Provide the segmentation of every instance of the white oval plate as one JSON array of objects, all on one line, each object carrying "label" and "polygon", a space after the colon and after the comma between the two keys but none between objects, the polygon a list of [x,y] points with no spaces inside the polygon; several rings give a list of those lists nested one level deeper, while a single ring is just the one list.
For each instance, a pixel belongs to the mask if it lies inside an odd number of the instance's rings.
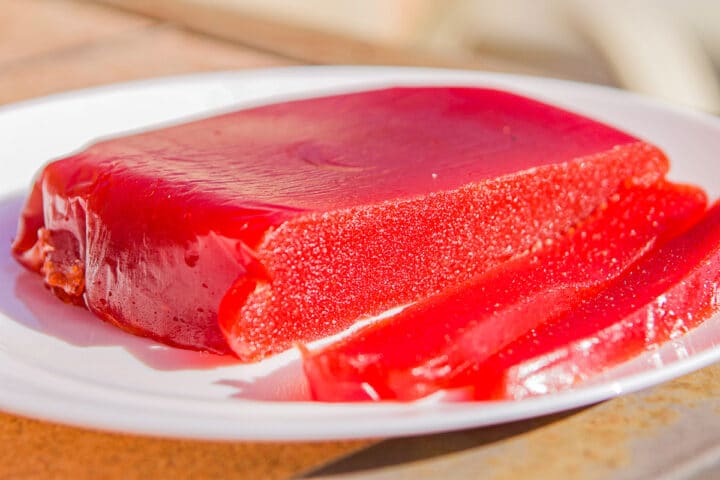
[{"label": "white oval plate", "polygon": [[[240,366],[227,359],[169,348],[141,338],[134,337],[105,324],[81,309],[60,303],[45,290],[37,276],[22,270],[10,257],[7,242],[0,252],[0,408],[11,412],[75,425],[135,433],[207,439],[301,440],[401,436],[481,426],[532,417],[586,405],[662,382],[720,360],[720,317],[714,317],[697,330],[652,354],[647,354],[597,379],[593,384],[564,393],[515,402],[471,403],[445,403],[429,400],[406,404],[326,404],[301,401],[308,396],[295,351],[256,365]],[[48,160],[75,151],[92,139],[223,110],[275,100],[395,85],[466,85],[499,87],[542,99],[610,123],[656,143],[667,151],[673,162],[672,178],[700,184],[716,198],[720,185],[720,119],[680,110],[612,89],[546,79],[442,70],[385,68],[303,67],[259,71],[203,74],[130,83],[86,90],[0,107],[0,231],[5,243],[12,239],[20,206],[34,173]]]}]

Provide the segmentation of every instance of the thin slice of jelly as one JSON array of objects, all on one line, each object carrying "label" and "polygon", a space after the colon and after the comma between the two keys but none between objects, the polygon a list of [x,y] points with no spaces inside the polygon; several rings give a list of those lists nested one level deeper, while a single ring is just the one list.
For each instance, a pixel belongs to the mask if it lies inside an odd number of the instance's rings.
[{"label": "thin slice of jelly", "polygon": [[234,351],[242,360],[251,361],[290,347],[294,341],[308,341],[342,330],[360,317],[431,295],[525,251],[539,240],[556,238],[613,194],[624,183],[653,183],[667,171],[667,161],[659,150],[629,135],[583,117],[522,97],[489,89],[439,88],[394,88],[262,106],[168,128],[101,142],[74,156],[51,163],[43,171],[23,213],[14,252],[21,262],[44,275],[46,283],[65,301],[85,304],[93,313],[129,331],[178,346],[220,352]]},{"label": "thin slice of jelly", "polygon": [[389,399],[412,400],[455,385],[457,378],[548,319],[574,308],[620,275],[652,247],[696,222],[704,213],[706,202],[704,193],[696,188],[662,183],[653,186],[622,189],[587,220],[572,230],[568,235],[525,256],[514,259],[461,285],[408,307],[400,313],[372,324],[336,343],[314,352],[305,351],[304,367],[314,398],[325,401],[347,401]]},{"label": "thin slice of jelly", "polygon": [[513,342],[493,357],[469,370],[456,383],[474,387],[476,399],[519,398],[554,392],[569,388],[644,352],[655,350],[664,343],[685,334],[700,324],[720,308],[720,206],[718,202],[696,226],[648,254],[630,270],[598,295],[586,301],[578,308],[558,317]]}]

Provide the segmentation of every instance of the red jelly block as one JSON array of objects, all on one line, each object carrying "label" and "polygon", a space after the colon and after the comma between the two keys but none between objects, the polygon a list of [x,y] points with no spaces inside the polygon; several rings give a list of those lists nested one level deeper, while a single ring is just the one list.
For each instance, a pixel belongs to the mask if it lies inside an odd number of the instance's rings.
[{"label": "red jelly block", "polygon": [[685,233],[671,240],[648,254],[630,270],[598,295],[584,302],[578,309],[565,313],[517,340],[457,381],[459,385],[473,385],[476,399],[511,398],[515,399],[558,391],[571,387],[646,351],[651,350],[699,325],[719,308],[720,288],[720,203],[716,203],[699,223]]},{"label": "red jelly block", "polygon": [[540,239],[553,239],[588,214],[626,182],[653,183],[667,171],[667,161],[659,150],[631,136],[572,113],[508,93],[475,88],[395,88],[262,106],[177,126],[99,143],[78,154],[46,166],[23,214],[14,252],[21,262],[43,274],[48,285],[65,300],[84,304],[99,316],[127,330],[174,345],[218,352],[231,348],[242,360],[251,361],[288,348],[296,341],[308,341],[342,330],[359,318],[432,295],[528,249]]},{"label": "red jelly block", "polygon": [[461,285],[408,307],[400,313],[361,329],[349,337],[316,352],[304,352],[304,367],[314,398],[321,401],[396,400],[413,400],[454,385],[457,378],[548,318],[570,309],[597,292],[624,271],[657,243],[688,227],[703,215],[706,204],[705,194],[697,188],[661,183],[648,187],[631,187],[614,194],[608,203],[566,236],[527,255],[513,259]]}]

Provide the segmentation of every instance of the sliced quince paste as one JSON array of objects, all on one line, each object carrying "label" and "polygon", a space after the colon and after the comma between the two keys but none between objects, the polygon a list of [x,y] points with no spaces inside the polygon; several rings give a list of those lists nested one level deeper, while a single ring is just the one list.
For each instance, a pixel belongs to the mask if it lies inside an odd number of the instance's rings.
[{"label": "sliced quince paste", "polygon": [[292,346],[341,331],[359,319],[417,301],[464,282],[536,246],[558,239],[625,186],[653,184],[665,174],[668,162],[658,149],[632,136],[592,120],[528,98],[491,89],[454,87],[406,88],[369,91],[271,104],[100,142],[72,156],[49,163],[41,173],[24,209],[13,251],[22,264],[42,274],[48,286],[65,301],[81,304],[103,319],[126,330],[176,346],[222,353],[232,350],[242,361],[254,361]]},{"label": "sliced quince paste", "polygon": [[[705,194],[696,188],[660,182],[652,186],[623,188],[604,205],[559,240],[499,265],[466,282],[415,303],[399,313],[360,329],[350,336],[319,350],[304,352],[304,367],[314,398],[325,401],[392,400],[414,400],[441,390],[469,388],[480,390],[502,373],[503,368],[482,368],[489,358],[525,358],[529,352],[544,350],[546,345],[563,345],[562,337],[569,342],[589,325],[608,319],[608,312],[598,310],[593,312],[597,319],[584,317],[546,335],[541,334],[552,321],[575,310],[633,268],[647,253],[689,227],[703,216],[706,204]],[[595,356],[584,360],[588,364],[605,363],[604,358]]]}]

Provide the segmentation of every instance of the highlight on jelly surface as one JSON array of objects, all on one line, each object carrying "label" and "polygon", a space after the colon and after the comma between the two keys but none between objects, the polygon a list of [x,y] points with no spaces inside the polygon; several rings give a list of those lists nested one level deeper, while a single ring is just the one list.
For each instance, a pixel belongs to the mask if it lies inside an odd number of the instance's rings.
[{"label": "highlight on jelly surface", "polygon": [[574,309],[518,339],[477,367],[459,382],[474,389],[474,399],[516,399],[568,389],[644,352],[650,351],[698,326],[720,308],[717,299],[720,294],[720,203],[716,203],[699,223],[691,229],[649,253],[629,271],[606,289]]},{"label": "highlight on jelly surface", "polygon": [[267,105],[98,143],[73,156],[50,163],[39,176],[23,212],[13,252],[21,263],[42,275],[46,283],[61,300],[84,305],[97,316],[132,333],[147,336],[170,345],[219,353],[233,352],[243,361],[255,361],[291,347],[294,342],[305,342],[339,332],[361,318],[428,297],[507,260],[541,242],[556,239],[609,198],[625,183],[652,184],[667,172],[667,160],[658,149],[627,134],[584,117],[523,97],[491,89],[435,87],[431,88],[393,88]]},{"label": "highlight on jelly surface", "polygon": [[[392,316],[365,327],[338,342],[316,351],[304,350],[304,368],[314,399],[325,401],[398,400],[414,400],[441,390],[465,386],[459,378],[465,379],[468,373],[518,338],[541,327],[543,323],[575,308],[621,275],[649,250],[692,225],[703,215],[706,205],[706,195],[697,188],[661,182],[651,186],[633,186],[622,189],[595,213],[562,238],[503,264],[463,284],[421,301]],[[479,375],[473,382],[484,382]]]}]

